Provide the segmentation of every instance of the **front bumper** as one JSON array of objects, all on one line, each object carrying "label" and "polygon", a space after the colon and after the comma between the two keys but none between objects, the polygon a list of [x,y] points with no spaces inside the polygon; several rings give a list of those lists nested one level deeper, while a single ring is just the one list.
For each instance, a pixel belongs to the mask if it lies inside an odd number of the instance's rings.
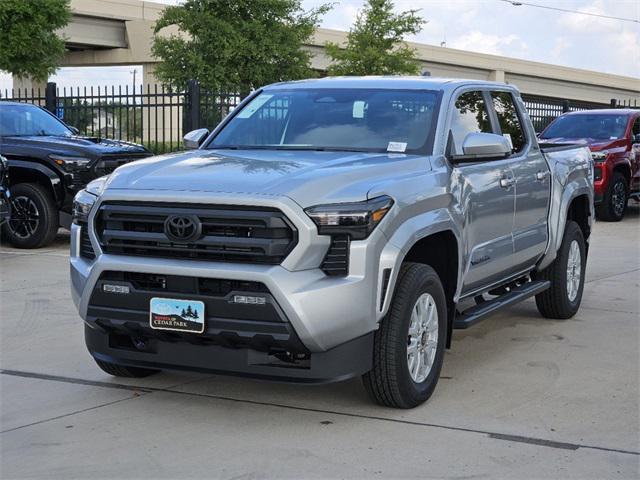
[{"label": "front bumper", "polygon": [[[381,230],[377,230],[365,241],[351,242],[349,275],[345,277],[329,277],[318,268],[329,246],[329,238],[317,235],[315,226],[298,205],[287,197],[273,200],[243,198],[247,205],[273,206],[281,209],[295,225],[299,235],[298,244],[281,265],[264,265],[154,258],[105,254],[101,252],[94,232],[90,230],[89,235],[96,257],[92,260],[80,256],[81,228],[73,224],[71,230],[71,274],[72,296],[87,329],[87,344],[94,357],[116,363],[161,368],[171,368],[225,372],[234,374],[317,382],[342,379],[363,373],[371,368],[372,334],[383,314],[381,302],[383,275],[379,268],[383,246],[387,257],[389,247]],[[294,368],[290,365],[271,365],[263,356],[269,354],[250,347],[228,348],[220,344],[197,345],[187,342],[167,342],[155,339],[154,353],[114,347],[99,315],[91,305],[91,297],[104,272],[132,272],[160,275],[263,283],[307,353],[303,361],[304,368]],[[237,204],[239,199],[214,198],[201,199],[195,194],[181,194],[183,202],[218,204],[232,201]],[[155,192],[153,201],[162,201]],[[137,191],[136,200],[141,200]]]},{"label": "front bumper", "polygon": [[266,353],[248,349],[233,349],[215,345],[195,345],[187,343],[176,343],[156,341],[149,344],[146,351],[114,347],[109,333],[85,323],[85,340],[89,351],[95,359],[118,364],[148,368],[197,371],[201,372],[305,383],[325,383],[345,380],[362,374],[370,370],[372,365],[373,332],[364,336],[345,343],[325,352],[313,353],[297,362],[282,361],[275,357]]}]

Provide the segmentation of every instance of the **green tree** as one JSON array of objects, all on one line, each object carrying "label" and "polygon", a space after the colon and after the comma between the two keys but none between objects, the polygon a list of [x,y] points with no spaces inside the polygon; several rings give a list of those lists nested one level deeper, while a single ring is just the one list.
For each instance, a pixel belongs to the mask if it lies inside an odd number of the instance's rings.
[{"label": "green tree", "polygon": [[406,34],[415,34],[420,32],[426,21],[417,15],[418,10],[410,10],[397,14],[393,13],[394,5],[391,0],[368,0],[363,9],[358,15],[355,24],[348,34],[347,43],[344,47],[334,43],[329,43],[325,45],[327,53],[333,62],[329,67],[328,71],[330,75],[370,75],[415,74],[419,73],[419,64],[415,50],[407,46],[403,39]]},{"label": "green tree", "polygon": [[[183,89],[190,79],[197,79],[203,87],[213,90],[223,90],[238,89],[243,95],[258,86],[279,81],[304,78],[313,75],[310,65],[310,53],[301,48],[313,33],[320,17],[330,8],[327,4],[308,11],[302,11],[301,0],[236,0],[231,2],[216,0],[187,0],[181,5],[167,7],[156,24],[152,53],[162,61],[155,70],[159,80]],[[162,34],[161,29],[171,26],[177,27],[181,33],[167,36]]]},{"label": "green tree", "polygon": [[68,0],[0,0],[0,70],[7,71],[19,77],[29,77],[39,81],[43,81],[53,74],[61,61],[65,51],[64,40],[57,35],[56,31],[67,24],[71,14]]}]

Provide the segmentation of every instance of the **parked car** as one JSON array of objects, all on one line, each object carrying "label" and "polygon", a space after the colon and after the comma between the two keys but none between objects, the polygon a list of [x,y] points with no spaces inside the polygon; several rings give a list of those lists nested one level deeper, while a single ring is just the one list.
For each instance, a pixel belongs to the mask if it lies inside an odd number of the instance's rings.
[{"label": "parked car", "polygon": [[127,142],[77,136],[78,132],[47,111],[34,105],[14,102],[0,102],[0,153],[8,159],[12,196],[12,218],[3,226],[3,232],[10,243],[19,248],[38,248],[46,245],[54,239],[59,226],[69,228],[71,221],[71,212],[73,197],[86,186],[89,181],[112,172],[116,167],[134,160],[151,156],[150,152],[142,146]]},{"label": "parked car", "polygon": [[10,214],[10,195],[8,187],[9,183],[8,178],[8,166],[6,158],[0,156],[0,225],[4,224],[9,218]]},{"label": "parked car", "polygon": [[471,81],[451,81],[414,77],[354,77],[283,83],[259,89],[234,110],[211,134],[203,129],[185,135],[185,145],[198,149],[122,166],[107,178],[94,181],[75,199],[71,249],[72,297],[84,321],[86,345],[102,370],[115,376],[142,377],[161,369],[185,369],[306,382],[329,382],[361,375],[373,400],[391,407],[410,408],[422,403],[433,393],[454,328],[467,328],[497,310],[535,296],[538,309],[545,318],[570,319],[580,307],[593,213],[593,169],[588,147],[539,144],[517,89],[509,85]]},{"label": "parked car", "polygon": [[606,109],[584,111],[567,113],[557,118],[541,133],[540,138],[545,141],[562,142],[566,141],[571,142],[583,141],[590,147],[595,165],[595,175],[594,179],[596,212],[598,218],[607,221],[619,221],[623,219],[630,196],[640,201],[640,109]]}]

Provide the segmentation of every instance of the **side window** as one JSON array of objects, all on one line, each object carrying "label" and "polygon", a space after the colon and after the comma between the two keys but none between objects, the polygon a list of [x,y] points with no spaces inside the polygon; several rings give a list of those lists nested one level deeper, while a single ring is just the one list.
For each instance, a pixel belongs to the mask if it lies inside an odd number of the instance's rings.
[{"label": "side window", "polygon": [[454,143],[454,148],[453,153],[458,154],[462,154],[462,147],[465,137],[470,133],[475,133],[479,132],[488,133],[492,133],[492,130],[487,109],[482,92],[476,91],[463,93],[456,99],[451,126],[451,131]]},{"label": "side window", "polygon": [[512,94],[507,92],[492,92],[491,95],[496,114],[498,118],[499,124],[502,134],[506,136],[510,139],[512,146],[512,153],[518,153],[526,146],[526,138],[524,132],[514,101]]}]

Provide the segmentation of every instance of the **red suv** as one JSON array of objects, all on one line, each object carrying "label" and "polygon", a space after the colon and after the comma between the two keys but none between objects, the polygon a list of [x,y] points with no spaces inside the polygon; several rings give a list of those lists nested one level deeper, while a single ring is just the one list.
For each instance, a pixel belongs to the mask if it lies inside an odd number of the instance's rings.
[{"label": "red suv", "polygon": [[540,135],[541,139],[557,142],[570,142],[585,141],[591,149],[594,162],[594,178],[596,213],[599,219],[607,221],[620,221],[624,215],[628,200],[631,196],[640,201],[640,110],[630,109],[607,109],[566,113],[554,120]]}]

